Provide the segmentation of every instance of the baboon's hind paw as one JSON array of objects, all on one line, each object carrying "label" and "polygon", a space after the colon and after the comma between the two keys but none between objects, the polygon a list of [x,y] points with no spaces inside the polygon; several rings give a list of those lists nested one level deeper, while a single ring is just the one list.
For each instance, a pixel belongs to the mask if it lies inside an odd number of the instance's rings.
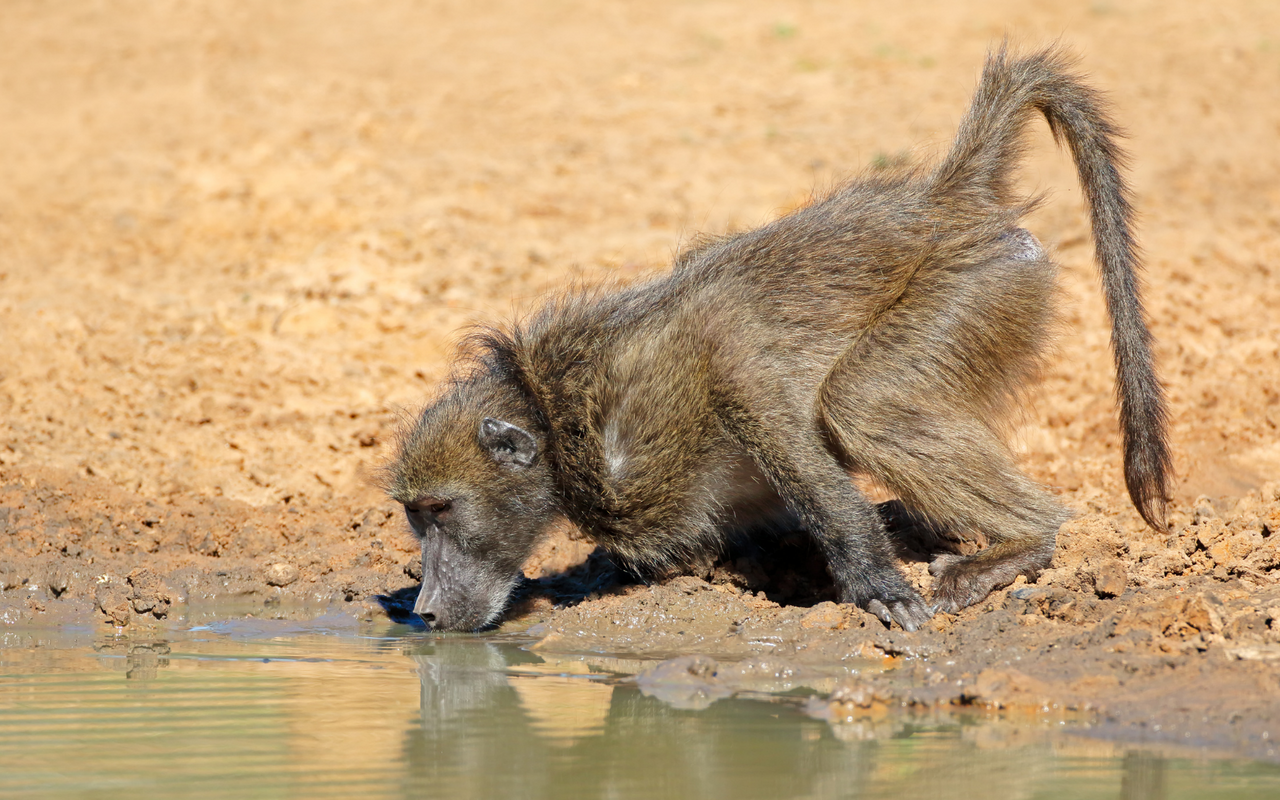
[{"label": "baboon's hind paw", "polygon": [[930,564],[929,571],[936,579],[932,593],[936,609],[945,613],[953,613],[983,600],[993,591],[1008,585],[1019,575],[1024,575],[1033,580],[1048,562],[1048,557],[1033,553],[1022,553],[1014,557],[997,560],[985,558],[983,552],[973,556],[941,555]]},{"label": "baboon's hind paw", "polygon": [[953,614],[984,599],[994,587],[982,585],[969,576],[953,581],[944,580],[932,591],[936,610],[944,613]]}]

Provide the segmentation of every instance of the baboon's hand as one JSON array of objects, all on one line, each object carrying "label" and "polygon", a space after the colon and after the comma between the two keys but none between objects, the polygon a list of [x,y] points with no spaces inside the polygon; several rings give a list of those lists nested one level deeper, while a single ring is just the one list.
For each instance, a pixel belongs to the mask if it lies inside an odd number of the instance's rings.
[{"label": "baboon's hand", "polygon": [[932,617],[933,609],[913,590],[907,588],[907,592],[897,597],[871,600],[866,604],[865,609],[880,618],[886,625],[896,622],[906,631],[915,631]]}]

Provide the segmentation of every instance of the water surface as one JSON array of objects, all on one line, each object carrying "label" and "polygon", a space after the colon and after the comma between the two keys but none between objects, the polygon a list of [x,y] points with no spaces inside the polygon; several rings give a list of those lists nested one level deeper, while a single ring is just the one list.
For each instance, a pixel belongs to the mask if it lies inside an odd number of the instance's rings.
[{"label": "water surface", "polygon": [[836,728],[803,712],[806,688],[721,699],[700,710],[672,706],[671,697],[637,685],[629,676],[645,664],[624,659],[538,655],[519,637],[444,635],[334,615],[306,622],[246,619],[194,621],[168,629],[119,635],[103,628],[0,628],[0,796],[151,797],[343,797],[886,798],[1280,798],[1280,766],[1258,762],[1163,755],[1075,734],[1059,722],[921,724],[897,718],[870,727]]}]

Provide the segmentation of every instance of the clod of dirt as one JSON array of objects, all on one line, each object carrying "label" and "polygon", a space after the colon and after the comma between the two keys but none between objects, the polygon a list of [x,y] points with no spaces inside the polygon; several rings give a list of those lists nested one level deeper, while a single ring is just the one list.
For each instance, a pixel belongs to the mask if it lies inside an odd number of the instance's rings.
[{"label": "clod of dirt", "polygon": [[132,616],[129,598],[130,589],[121,578],[109,575],[104,575],[99,577],[97,586],[95,590],[95,601],[97,609],[105,615],[108,621],[113,623],[117,626],[128,626]]},{"label": "clod of dirt", "polygon": [[298,580],[300,576],[300,572],[297,568],[290,564],[284,563],[275,563],[266,568],[264,580],[268,585],[276,587],[283,587],[291,584]]},{"label": "clod of dirt", "polygon": [[716,701],[730,696],[734,690],[716,677],[717,662],[710,657],[698,655],[680,657],[662,662],[652,669],[637,676],[636,681],[644,694],[655,697],[677,708],[696,710],[704,709]]},{"label": "clod of dirt", "polygon": [[1127,586],[1128,577],[1124,567],[1116,561],[1109,561],[1099,567],[1094,577],[1094,589],[1099,597],[1116,597],[1122,595]]},{"label": "clod of dirt", "polygon": [[167,616],[173,601],[172,592],[162,578],[145,566],[132,571],[127,579],[131,589],[130,599],[133,610],[139,614],[149,614],[159,620]]},{"label": "clod of dirt", "polygon": [[95,590],[95,605],[108,621],[119,627],[127,626],[137,617],[146,615],[159,620],[167,617],[174,600],[173,592],[162,578],[148,568],[142,567],[134,570],[124,579],[108,574],[99,576]]}]

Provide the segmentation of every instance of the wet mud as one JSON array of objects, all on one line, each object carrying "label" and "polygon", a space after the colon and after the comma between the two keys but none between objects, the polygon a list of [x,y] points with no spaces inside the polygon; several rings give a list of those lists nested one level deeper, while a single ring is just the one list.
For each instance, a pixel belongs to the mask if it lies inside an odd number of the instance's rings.
[{"label": "wet mud", "polygon": [[[624,282],[664,266],[691,234],[757,225],[865,166],[927,158],[947,141],[968,98],[984,51],[1005,32],[1028,44],[1063,38],[1126,125],[1146,260],[1146,301],[1169,394],[1178,480],[1166,531],[1144,528],[1123,492],[1106,323],[1071,165],[1043,132],[1032,149],[1024,189],[1051,194],[1026,224],[1062,263],[1062,337],[1013,438],[1020,462],[1078,514],[1061,532],[1052,568],[910,635],[831,599],[823,568],[799,540],[649,586],[621,574],[577,531],[558,529],[532,561],[502,629],[531,632],[534,651],[667,659],[637,680],[689,708],[796,676],[827,680],[834,664],[864,665],[824,685],[808,711],[850,737],[883,734],[913,715],[989,714],[1081,720],[1095,734],[1275,759],[1280,716],[1280,333],[1280,150],[1280,44],[1259,32],[1280,29],[1280,10],[1242,2],[1042,8],[997,1],[873,10],[841,4],[663,4],[645,8],[351,6],[114,9],[77,3],[10,9],[0,51],[0,337],[0,626],[63,619],[136,630],[198,603],[292,604],[402,619],[421,566],[406,523],[368,483],[400,425],[447,374],[451,348],[468,324],[509,319],[565,283]],[[928,592],[927,557],[903,545],[909,577]]]}]

